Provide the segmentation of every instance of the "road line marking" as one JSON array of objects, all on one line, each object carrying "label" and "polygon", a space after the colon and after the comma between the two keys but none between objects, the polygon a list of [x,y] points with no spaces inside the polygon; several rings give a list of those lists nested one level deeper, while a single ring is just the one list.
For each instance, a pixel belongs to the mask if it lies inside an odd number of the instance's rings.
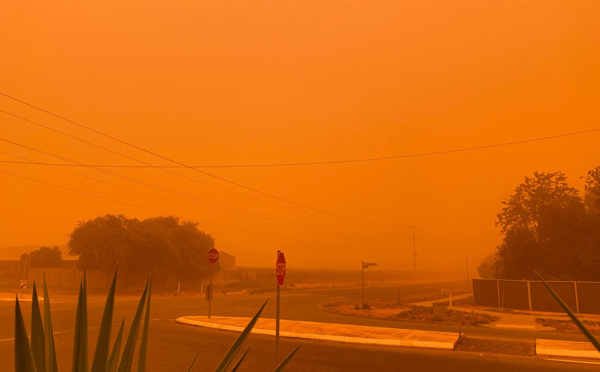
[{"label": "road line marking", "polygon": [[571,363],[588,364],[600,365],[600,362],[586,361],[574,360],[556,359],[550,359],[550,358],[546,360],[552,361],[565,362]]}]

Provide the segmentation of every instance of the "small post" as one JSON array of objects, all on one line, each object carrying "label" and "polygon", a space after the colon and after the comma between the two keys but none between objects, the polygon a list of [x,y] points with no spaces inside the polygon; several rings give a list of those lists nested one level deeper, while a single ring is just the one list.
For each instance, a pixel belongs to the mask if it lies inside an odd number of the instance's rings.
[{"label": "small post", "polygon": [[181,283],[179,280],[178,282],[177,295],[180,295],[181,291]]},{"label": "small post", "polygon": [[576,305],[576,313],[580,313],[580,309],[579,300],[578,291],[577,282],[575,281],[573,282],[574,286],[575,299]]}]

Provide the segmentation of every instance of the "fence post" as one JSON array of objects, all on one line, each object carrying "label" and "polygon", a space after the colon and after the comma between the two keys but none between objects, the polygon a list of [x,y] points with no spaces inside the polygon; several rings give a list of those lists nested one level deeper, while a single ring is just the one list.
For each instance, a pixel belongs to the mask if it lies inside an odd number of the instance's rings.
[{"label": "fence post", "polygon": [[532,306],[531,289],[531,285],[530,287],[531,282],[529,281],[527,281],[527,285],[528,299],[528,307],[529,311],[532,311]]},{"label": "fence post", "polygon": [[573,282],[574,286],[575,297],[576,309],[576,313],[580,313],[580,309],[578,295],[578,291],[577,282],[575,281]]},{"label": "fence post", "polygon": [[502,308],[503,303],[502,305],[500,293],[499,279],[496,279],[497,288],[498,300],[498,307],[501,308]]}]

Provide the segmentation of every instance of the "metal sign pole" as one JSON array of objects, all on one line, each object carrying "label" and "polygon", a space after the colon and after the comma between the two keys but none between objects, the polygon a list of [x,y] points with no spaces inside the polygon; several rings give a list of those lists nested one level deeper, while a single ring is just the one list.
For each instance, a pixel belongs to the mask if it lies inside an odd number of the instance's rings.
[{"label": "metal sign pole", "polygon": [[362,278],[362,282],[361,280],[362,286],[362,296],[361,294],[362,300],[362,306],[363,310],[365,306],[364,295],[364,273],[365,263],[363,262],[361,262]]},{"label": "metal sign pole", "polygon": [[[278,356],[279,342],[280,320],[280,286],[278,282],[277,284],[276,301],[276,341],[275,364],[277,367],[278,363]],[[281,251],[279,249],[277,252],[277,258],[278,258]],[[276,269],[277,271],[277,266]]]},{"label": "metal sign pole", "polygon": [[212,293],[212,266],[210,266],[210,274],[209,285],[207,293],[209,299],[208,312],[208,317],[210,320],[211,315],[211,311]]},{"label": "metal sign pole", "polygon": [[210,274],[209,285],[207,289],[206,295],[209,302],[208,309],[208,317],[210,320],[211,310],[211,306],[213,290],[212,286],[213,266],[214,264],[218,262],[219,256],[218,252],[215,248],[211,248],[207,254],[207,257],[210,264],[209,267]]}]

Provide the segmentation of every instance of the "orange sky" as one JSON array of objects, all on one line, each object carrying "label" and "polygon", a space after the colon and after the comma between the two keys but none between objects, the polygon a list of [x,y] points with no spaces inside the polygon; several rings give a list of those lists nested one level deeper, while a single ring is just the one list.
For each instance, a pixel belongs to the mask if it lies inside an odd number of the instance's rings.
[{"label": "orange sky", "polygon": [[[0,91],[39,106],[113,136],[187,164],[244,164],[319,161],[390,156],[479,146],[600,128],[600,1],[401,1],[301,1],[206,1],[4,2],[0,7]],[[205,220],[199,227],[215,237],[217,248],[236,255],[241,266],[273,266],[277,248],[285,252],[289,267],[358,268],[361,260],[378,262],[381,269],[412,268],[412,232],[400,226],[417,225],[418,267],[463,270],[466,251],[474,269],[481,257],[493,252],[501,237],[493,222],[503,200],[532,171],[564,171],[577,188],[588,170],[600,164],[598,148],[600,131],[583,135],[486,150],[387,161],[305,167],[204,169],[212,174],[302,204],[350,218],[342,219],[281,202],[188,170],[177,171],[187,177],[287,208],[266,204],[154,169],[115,169],[111,171],[192,197],[168,193],[86,168],[60,168],[161,197],[149,196],[43,166],[0,163],[0,170],[189,219]],[[154,212],[85,195],[1,173],[0,245],[62,244],[77,222],[109,213],[141,218],[156,216]],[[139,164],[134,161],[85,144],[0,112],[1,138],[84,163],[101,164]],[[112,141],[0,96],[0,109],[149,163],[166,165],[170,163]],[[8,154],[40,162],[66,162],[0,140],[0,160],[21,160]],[[265,220],[248,213],[261,213],[279,221]],[[243,212],[222,208],[223,203]]]}]

